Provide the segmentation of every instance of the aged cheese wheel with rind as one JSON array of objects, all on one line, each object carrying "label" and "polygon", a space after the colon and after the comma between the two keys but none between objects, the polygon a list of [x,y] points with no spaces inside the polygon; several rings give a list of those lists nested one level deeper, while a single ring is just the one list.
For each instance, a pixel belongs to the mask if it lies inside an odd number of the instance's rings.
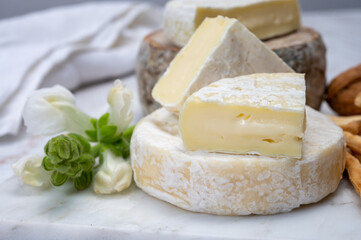
[{"label": "aged cheese wheel with rind", "polygon": [[146,117],[138,123],[132,137],[131,144],[131,160],[136,185],[150,195],[184,209],[197,212],[225,215],[272,214],[289,211],[302,205],[317,202],[336,190],[345,167],[345,141],[343,131],[326,116],[306,106],[307,125],[304,140],[302,159],[298,160],[293,158],[274,158],[256,155],[245,155],[227,154],[185,150],[179,132],[178,117],[163,108],[156,111]]},{"label": "aged cheese wheel with rind", "polygon": [[[320,34],[309,28],[304,27],[299,30],[290,34],[264,41],[265,44],[269,47],[293,69],[297,72],[306,74],[306,104],[318,110],[322,102],[326,84],[325,72],[326,68],[326,48]],[[180,48],[171,43],[166,37],[163,30],[157,30],[144,38],[139,51],[137,61],[136,72],[139,89],[139,95],[142,106],[145,113],[150,113],[161,106],[151,97],[151,92],[155,84],[165,71],[177,53],[179,52]]]}]

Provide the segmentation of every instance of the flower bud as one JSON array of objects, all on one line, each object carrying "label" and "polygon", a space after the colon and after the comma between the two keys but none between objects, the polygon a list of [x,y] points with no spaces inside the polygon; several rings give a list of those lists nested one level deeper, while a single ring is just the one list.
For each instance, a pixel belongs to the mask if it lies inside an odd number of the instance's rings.
[{"label": "flower bud", "polygon": [[14,172],[16,176],[20,177],[22,181],[26,184],[37,187],[46,187],[50,186],[50,180],[49,182],[50,174],[42,168],[42,161],[43,157],[39,155],[27,155],[29,156],[25,156],[19,160],[15,163],[11,165],[12,169]]},{"label": "flower bud", "polygon": [[119,80],[114,81],[114,87],[109,91],[108,98],[109,109],[108,111],[110,115],[109,118],[109,125],[117,125],[117,130],[116,134],[119,134],[125,130],[129,125],[132,120],[133,115],[132,110],[133,93],[127,88],[123,86],[122,82]]},{"label": "flower bud", "polygon": [[113,193],[120,192],[126,189],[130,186],[132,179],[132,170],[129,161],[127,161],[121,157],[117,157],[111,150],[104,151],[104,161],[99,170],[94,177],[94,191],[99,194],[109,194]]},{"label": "flower bud", "polygon": [[72,93],[63,87],[57,85],[50,88],[45,88],[34,91],[29,97],[24,107],[23,116],[25,124],[28,132],[34,135],[52,135],[64,132],[72,132],[85,135],[85,130],[92,128],[89,116],[76,107],[75,102],[75,98]]}]

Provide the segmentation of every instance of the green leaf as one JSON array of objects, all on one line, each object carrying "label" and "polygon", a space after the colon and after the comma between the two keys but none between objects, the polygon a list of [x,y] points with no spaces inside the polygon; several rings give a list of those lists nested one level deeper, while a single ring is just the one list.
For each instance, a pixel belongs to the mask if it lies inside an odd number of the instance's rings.
[{"label": "green leaf", "polygon": [[90,141],[95,142],[97,141],[97,131],[95,130],[86,130],[85,132],[88,137],[89,137]]},{"label": "green leaf", "polygon": [[94,158],[98,157],[100,153],[101,144],[97,144],[93,146],[92,145],[91,152],[91,156],[92,154]]},{"label": "green leaf", "polygon": [[135,126],[136,125],[133,125],[129,127],[123,132],[123,137],[129,142],[130,142]]},{"label": "green leaf", "polygon": [[63,135],[59,135],[59,136],[53,138],[49,140],[44,148],[44,151],[46,155],[50,158],[53,164],[60,162],[63,160],[59,155],[59,142],[63,141]]},{"label": "green leaf", "polygon": [[125,159],[129,157],[130,155],[130,145],[127,139],[123,137],[122,137],[120,141],[118,141],[115,143],[107,145],[108,148],[117,156],[121,156]]},{"label": "green leaf", "polygon": [[102,151],[99,156],[99,165],[102,165],[104,161],[104,156]]},{"label": "green leaf", "polygon": [[58,163],[54,165],[54,170],[55,170],[61,173],[66,174],[68,173],[70,168],[71,168],[70,162],[60,162],[62,163]]},{"label": "green leaf", "polygon": [[68,136],[79,142],[82,148],[82,153],[90,153],[91,147],[91,146],[88,140],[84,137],[78,134],[73,133],[69,133],[71,134],[68,134]]},{"label": "green leaf", "polygon": [[73,179],[74,187],[78,190],[82,190],[90,186],[92,182],[93,178],[93,171],[88,171],[90,172],[83,172],[80,177]]},{"label": "green leaf", "polygon": [[116,142],[104,143],[103,144],[106,148],[111,150],[116,156],[121,156],[125,159],[127,159],[130,155],[130,141],[135,127],[134,125],[129,127],[120,135],[118,136],[117,137],[118,140]]},{"label": "green leaf", "polygon": [[94,157],[90,154],[83,154],[79,160],[79,164],[81,165],[83,171],[87,172],[91,170],[92,169],[95,162]]},{"label": "green leaf", "polygon": [[100,153],[104,153],[109,147],[110,144],[104,143],[101,144]]},{"label": "green leaf", "polygon": [[122,140],[119,145],[120,149],[122,153],[123,158],[126,159],[130,156],[130,146],[129,142],[126,138],[122,138]]},{"label": "green leaf", "polygon": [[102,127],[101,127],[99,132],[100,134],[100,139],[101,137],[100,141],[104,141],[111,140],[115,135],[117,130],[117,126],[111,125],[107,125]]},{"label": "green leaf", "polygon": [[97,129],[97,124],[98,120],[94,118],[91,118],[90,120],[93,127],[93,129],[85,130],[86,135],[89,137],[90,141],[95,142],[96,142],[98,137],[97,134],[98,136]]},{"label": "green leaf", "polygon": [[110,113],[106,113],[102,115],[98,121],[98,127],[97,125],[98,129],[99,129],[108,124],[109,114]]},{"label": "green leaf", "polygon": [[54,171],[51,176],[51,183],[55,186],[60,186],[62,185],[67,181],[68,177],[67,175],[60,173],[56,171]]},{"label": "green leaf", "polygon": [[44,152],[47,156],[49,153],[49,145],[50,139],[46,144],[44,148]]},{"label": "green leaf", "polygon": [[109,144],[109,149],[117,156],[122,156],[122,152],[121,149],[118,148],[116,144]]},{"label": "green leaf", "polygon": [[42,164],[43,168],[47,171],[51,171],[54,170],[54,164],[52,163],[50,158],[46,156],[43,159]]},{"label": "green leaf", "polygon": [[110,138],[106,139],[102,139],[101,143],[102,141],[102,143],[113,144],[116,142],[120,141],[122,137],[122,134],[118,134],[120,135],[116,135]]},{"label": "green leaf", "polygon": [[55,164],[63,161],[64,160],[69,160],[78,158],[80,154],[81,149],[76,145],[78,145],[77,141],[75,141],[71,138],[65,135],[60,135],[58,136],[53,138],[48,141],[47,145],[44,150],[45,150],[45,154],[50,158],[53,164]]},{"label": "green leaf", "polygon": [[93,118],[91,118],[90,121],[92,125],[94,128],[95,130],[97,127],[97,119]]},{"label": "green leaf", "polygon": [[66,173],[68,177],[73,178],[79,177],[81,175],[82,171],[82,167],[80,163],[76,162],[72,163],[70,168],[69,168],[67,173]]},{"label": "green leaf", "polygon": [[68,159],[71,157],[71,153],[74,147],[69,139],[64,136],[59,136],[59,137],[57,140],[56,138],[53,144],[51,141],[52,150],[54,150],[61,159]]}]

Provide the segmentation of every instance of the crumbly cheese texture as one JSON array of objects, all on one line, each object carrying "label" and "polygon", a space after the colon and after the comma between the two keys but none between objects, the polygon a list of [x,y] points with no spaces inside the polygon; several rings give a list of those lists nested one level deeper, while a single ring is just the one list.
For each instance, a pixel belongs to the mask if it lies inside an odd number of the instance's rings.
[{"label": "crumbly cheese texture", "polygon": [[188,42],[192,35],[206,17],[216,17],[219,15],[237,19],[243,24],[260,39],[265,39],[285,34],[297,29],[301,26],[299,5],[297,0],[218,0],[175,0],[167,2],[164,13],[164,28],[167,35],[177,46],[184,46]]},{"label": "crumbly cheese texture", "polygon": [[255,74],[220,80],[192,94],[185,103],[180,114],[180,131],[186,149],[195,151],[196,150],[242,154],[257,154],[276,157],[285,156],[301,158],[302,150],[302,140],[304,132],[305,106],[305,83],[304,74],[288,73],[278,73],[274,74]]},{"label": "crumbly cheese texture", "polygon": [[187,45],[178,53],[169,66],[167,70],[154,87],[152,93],[153,98],[164,107],[173,112],[178,113],[187,97],[201,88],[213,82],[224,78],[255,73],[276,73],[283,72],[290,73],[295,72],[285,63],[271,50],[266,46],[244,26],[234,19],[226,18],[220,16],[216,18],[207,18],[197,30]]},{"label": "crumbly cheese texture", "polygon": [[284,157],[276,158],[254,155],[240,155],[216,153],[210,153],[203,151],[188,151],[184,148],[182,140],[179,134],[178,117],[162,108],[149,115],[137,124],[131,140],[131,160],[136,185],[147,193],[157,198],[191,211],[223,215],[273,214],[281,212],[287,212],[304,204],[315,203],[336,190],[342,175],[345,165],[345,142],[343,131],[324,115],[310,108],[306,107],[307,124],[304,139],[303,156],[300,160]]}]

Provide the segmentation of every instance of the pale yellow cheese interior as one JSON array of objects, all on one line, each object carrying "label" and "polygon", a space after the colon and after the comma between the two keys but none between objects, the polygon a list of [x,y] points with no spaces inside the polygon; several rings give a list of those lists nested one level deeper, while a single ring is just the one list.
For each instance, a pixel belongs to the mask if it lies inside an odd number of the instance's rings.
[{"label": "pale yellow cheese interior", "polygon": [[223,152],[243,154],[254,153],[269,156],[288,156],[297,158],[301,158],[302,146],[302,138],[304,130],[304,112],[280,111],[276,111],[266,108],[255,108],[247,106],[227,105],[221,105],[213,103],[199,101],[196,99],[187,103],[183,110],[180,120],[180,124],[182,137],[185,147],[189,150],[205,150],[213,152]]},{"label": "pale yellow cheese interior", "polygon": [[194,23],[197,28],[202,23],[205,18],[210,17],[224,16],[232,18],[235,18],[243,24],[260,39],[264,39],[272,37],[292,31],[300,27],[300,17],[299,8],[297,0],[276,0],[272,1],[267,1],[241,6],[229,8],[205,7],[199,6],[196,11],[196,16],[194,20]]},{"label": "pale yellow cheese interior", "polygon": [[232,19],[224,18],[214,18],[212,19],[207,19],[207,24],[202,24],[192,37],[189,44],[182,49],[172,62],[167,71],[155,86],[152,92],[153,98],[154,98],[163,105],[176,103],[181,100],[185,91],[197,74],[203,63],[205,62],[211,51],[218,43],[226,30],[228,25],[232,23]]},{"label": "pale yellow cheese interior", "polygon": [[283,156],[301,158],[302,146],[302,138],[304,133],[305,95],[305,83],[304,74],[290,73],[265,73],[261,74],[254,74],[222,79],[207,86],[192,94],[185,103],[180,114],[180,130],[186,149],[191,150],[203,150],[217,152],[245,154],[257,154],[274,157]]}]

